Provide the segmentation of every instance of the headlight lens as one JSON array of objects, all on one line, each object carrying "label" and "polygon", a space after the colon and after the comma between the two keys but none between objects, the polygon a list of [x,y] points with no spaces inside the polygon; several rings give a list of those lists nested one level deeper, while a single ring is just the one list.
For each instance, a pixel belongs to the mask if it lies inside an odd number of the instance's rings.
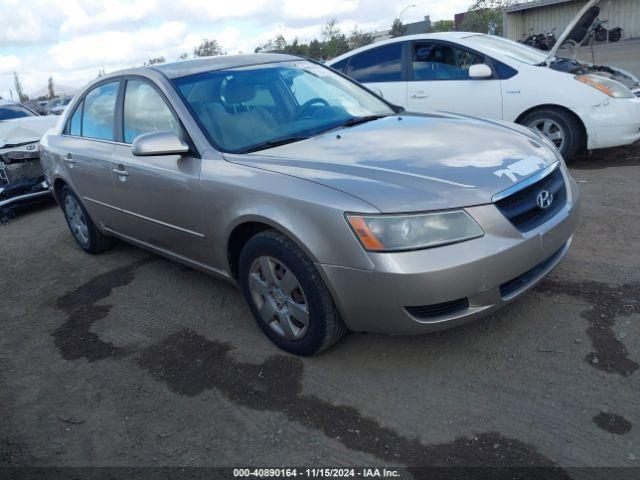
[{"label": "headlight lens", "polygon": [[463,210],[453,210],[444,212],[404,215],[364,215],[348,214],[346,217],[355,234],[366,249],[372,251],[397,251],[427,248],[464,241],[482,236],[484,232],[476,222]]},{"label": "headlight lens", "polygon": [[634,98],[634,96],[630,89],[624,85],[614,80],[608,79],[598,75],[593,74],[577,75],[574,78],[579,81],[597,89],[609,96],[615,98]]}]

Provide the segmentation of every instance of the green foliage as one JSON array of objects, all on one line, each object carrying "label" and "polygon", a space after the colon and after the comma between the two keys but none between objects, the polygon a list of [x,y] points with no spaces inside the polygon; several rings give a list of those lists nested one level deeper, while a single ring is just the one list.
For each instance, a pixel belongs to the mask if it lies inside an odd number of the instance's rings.
[{"label": "green foliage", "polygon": [[431,31],[434,32],[442,32],[453,31],[454,29],[454,21],[452,20],[441,20],[434,22],[432,25]]},{"label": "green foliage", "polygon": [[222,55],[225,53],[220,46],[216,40],[210,40],[205,38],[199,46],[194,48],[193,55],[196,57],[206,57]]},{"label": "green foliage", "polygon": [[356,26],[349,36],[348,43],[349,49],[356,49],[373,43],[374,38],[372,34],[361,31]]},{"label": "green foliage", "polygon": [[148,61],[144,62],[144,66],[151,66],[153,65],[166,63],[166,60],[164,56],[159,56],[149,59]]},{"label": "green foliage", "polygon": [[517,0],[476,0],[469,9],[463,21],[460,26],[460,30],[474,32],[487,33],[492,22],[496,27],[496,34],[501,35],[503,24],[503,9],[514,4],[518,3]]},{"label": "green foliage", "polygon": [[342,32],[336,24],[337,22],[334,17],[323,26],[321,35],[323,44],[323,58],[327,60],[338,56],[349,51],[349,46],[346,35]]},{"label": "green foliage", "polygon": [[402,22],[400,18],[395,18],[392,24],[391,28],[389,32],[392,38],[393,37],[394,38],[403,36],[405,33],[407,28]]}]

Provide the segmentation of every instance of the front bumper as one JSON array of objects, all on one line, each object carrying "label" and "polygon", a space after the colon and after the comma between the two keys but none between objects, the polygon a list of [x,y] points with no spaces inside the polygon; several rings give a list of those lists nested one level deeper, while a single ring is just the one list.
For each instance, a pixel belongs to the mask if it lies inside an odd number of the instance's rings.
[{"label": "front bumper", "polygon": [[572,110],[583,120],[587,133],[587,149],[593,149],[604,148],[627,145],[640,140],[640,98],[626,99],[616,99],[612,98],[599,105],[591,107],[576,108]]},{"label": "front bumper", "polygon": [[[566,177],[570,193],[567,203],[560,212],[543,224],[528,232],[521,233],[491,204],[465,209],[484,227],[485,235],[478,239],[447,246],[417,251],[393,253],[369,253],[375,267],[372,271],[331,265],[318,266],[350,330],[390,334],[418,334],[448,329],[474,320],[493,312],[531,288],[552,270],[565,256],[578,223],[579,211],[579,192],[574,179]],[[430,312],[429,317],[415,312]]]}]

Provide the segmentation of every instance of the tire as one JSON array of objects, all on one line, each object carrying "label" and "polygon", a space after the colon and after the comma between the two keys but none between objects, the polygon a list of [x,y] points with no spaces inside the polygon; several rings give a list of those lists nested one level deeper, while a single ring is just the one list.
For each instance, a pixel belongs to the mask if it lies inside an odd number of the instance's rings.
[{"label": "tire", "polygon": [[[290,353],[301,356],[315,355],[327,349],[339,340],[347,331],[328,289],[313,263],[297,245],[285,236],[273,230],[266,230],[252,237],[242,249],[239,261],[239,283],[244,296],[257,323],[264,333],[276,346]],[[305,325],[304,316],[305,308],[307,313]]]},{"label": "tire", "polygon": [[[547,136],[556,146],[565,160],[568,161],[575,155],[582,146],[584,141],[582,129],[579,123],[572,114],[558,108],[540,108],[529,113],[520,120],[519,123],[528,127],[536,129]],[[560,138],[555,134],[560,133]]]},{"label": "tire", "polygon": [[60,204],[71,233],[74,239],[80,248],[86,252],[93,254],[98,254],[110,248],[112,243],[112,239],[106,236],[99,231],[91,218],[77,196],[68,186],[63,186],[60,192]]}]

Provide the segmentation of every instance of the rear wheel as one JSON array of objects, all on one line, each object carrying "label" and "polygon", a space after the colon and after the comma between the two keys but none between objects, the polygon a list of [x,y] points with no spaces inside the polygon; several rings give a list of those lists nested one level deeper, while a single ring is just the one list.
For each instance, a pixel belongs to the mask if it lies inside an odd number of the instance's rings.
[{"label": "rear wheel", "polygon": [[107,249],[111,246],[111,238],[102,234],[97,228],[84,207],[79,200],[77,196],[68,186],[64,186],[60,192],[60,203],[63,210],[70,230],[76,242],[84,251],[94,254],[98,254]]},{"label": "rear wheel", "polygon": [[577,153],[583,142],[583,133],[579,123],[571,114],[560,109],[552,108],[542,108],[526,114],[519,123],[537,130],[551,140],[559,151],[565,160],[569,160]]},{"label": "rear wheel", "polygon": [[316,354],[328,348],[344,335],[346,328],[328,290],[313,263],[298,246],[285,236],[273,230],[268,230],[258,234],[249,240],[241,252],[239,264],[239,281],[243,294],[258,325],[271,341],[280,348],[293,354],[305,356]]}]

